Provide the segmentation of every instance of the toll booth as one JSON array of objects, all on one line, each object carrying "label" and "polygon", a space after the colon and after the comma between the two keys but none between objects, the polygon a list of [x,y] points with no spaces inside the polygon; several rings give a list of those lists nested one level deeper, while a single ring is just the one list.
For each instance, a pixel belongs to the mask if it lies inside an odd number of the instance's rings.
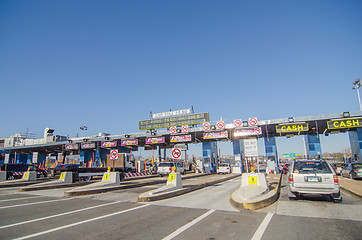
[{"label": "toll booth", "polygon": [[308,134],[304,136],[305,142],[305,148],[307,153],[308,159],[322,159],[322,154],[320,140],[319,134]]},{"label": "toll booth", "polygon": [[244,163],[243,165],[242,159],[244,158],[244,154],[242,150],[241,149],[241,144],[243,140],[239,139],[235,139],[231,142],[233,142],[233,150],[235,162],[234,163],[234,167],[239,168],[241,172],[245,172]]},{"label": "toll booth", "polygon": [[348,132],[350,143],[352,153],[352,157],[351,161],[354,162],[361,162],[362,156],[362,152],[361,154],[362,148],[362,128],[356,128],[356,129],[348,131]]},{"label": "toll booth", "polygon": [[264,139],[265,147],[265,151],[267,160],[274,161],[277,167],[279,167],[278,157],[276,143],[276,138],[274,137],[265,137]]},{"label": "toll booth", "polygon": [[205,170],[205,172],[216,172],[218,155],[217,146],[217,142],[215,141],[212,141],[208,142],[204,142],[202,143],[203,157],[203,163]]}]

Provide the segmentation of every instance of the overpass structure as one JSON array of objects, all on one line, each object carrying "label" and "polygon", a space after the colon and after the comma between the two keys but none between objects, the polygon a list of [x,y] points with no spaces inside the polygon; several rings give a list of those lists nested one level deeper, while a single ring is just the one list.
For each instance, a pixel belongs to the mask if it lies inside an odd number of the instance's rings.
[{"label": "overpass structure", "polygon": [[[140,120],[140,129],[147,130],[136,133],[127,133],[123,134],[77,138],[66,138],[52,135],[53,129],[47,128],[44,137],[49,140],[35,142],[28,144],[17,144],[13,141],[5,139],[4,147],[0,148],[0,154],[4,155],[4,162],[25,162],[44,163],[47,156],[55,156],[58,162],[64,162],[66,155],[80,154],[80,164],[93,162],[93,166],[98,166],[107,161],[107,154],[113,149],[117,149],[121,153],[129,153],[142,147],[146,150],[156,150],[159,154],[158,162],[161,161],[162,152],[166,160],[166,149],[184,147],[189,144],[202,144],[203,164],[209,170],[214,172],[218,159],[217,141],[232,141],[236,165],[241,166],[245,163],[245,144],[247,140],[263,138],[265,145],[265,154],[268,160],[275,161],[278,165],[278,158],[276,137],[291,137],[304,134],[306,151],[309,158],[322,158],[320,139],[321,134],[326,135],[348,131],[353,158],[353,161],[362,161],[362,111],[301,117],[292,117],[259,121],[255,118],[249,118],[247,122],[238,119],[231,123],[220,121],[208,122],[208,113],[186,115],[188,120],[186,123],[181,121],[174,122],[167,126],[167,130],[156,129],[165,127],[164,121],[170,121],[175,119],[157,119],[150,122]],[[198,117],[203,118],[203,123],[192,121]]]}]

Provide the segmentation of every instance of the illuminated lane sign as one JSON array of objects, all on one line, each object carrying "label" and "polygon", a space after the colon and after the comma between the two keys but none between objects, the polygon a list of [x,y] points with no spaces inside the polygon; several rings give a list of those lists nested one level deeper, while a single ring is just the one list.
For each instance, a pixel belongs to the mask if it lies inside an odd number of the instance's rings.
[{"label": "illuminated lane sign", "polygon": [[77,144],[68,144],[63,147],[67,150],[78,150],[79,149],[79,145]]},{"label": "illuminated lane sign", "polygon": [[178,116],[162,118],[154,119],[139,121],[139,130],[145,130],[161,128],[168,128],[173,126],[194,125],[201,124],[209,121],[209,113],[196,113],[198,114],[194,114]]},{"label": "illuminated lane sign", "polygon": [[215,139],[224,138],[228,138],[228,131],[221,131],[219,132],[209,132],[203,133],[203,138],[206,139]]},{"label": "illuminated lane sign", "polygon": [[128,139],[126,140],[122,140],[121,142],[121,146],[127,146],[138,145],[138,139]]},{"label": "illuminated lane sign", "polygon": [[104,142],[101,142],[101,147],[103,148],[112,147],[116,147],[117,145],[117,141],[108,141]]},{"label": "illuminated lane sign", "polygon": [[96,148],[96,143],[94,142],[92,143],[81,143],[81,149],[91,149]]},{"label": "illuminated lane sign", "polygon": [[336,129],[349,128],[358,127],[362,127],[362,118],[358,118],[356,119],[350,119],[342,120],[328,121],[327,124],[328,129]]},{"label": "illuminated lane sign", "polygon": [[170,141],[171,143],[184,142],[190,142],[192,139],[191,135],[179,135],[177,136],[172,136],[170,137]]},{"label": "illuminated lane sign", "polygon": [[165,137],[153,137],[149,138],[146,138],[146,144],[154,144],[165,143]]},{"label": "illuminated lane sign", "polygon": [[298,124],[294,124],[282,125],[277,125],[276,128],[276,132],[279,133],[299,132],[303,131],[307,131],[309,130],[308,123],[302,123]]}]

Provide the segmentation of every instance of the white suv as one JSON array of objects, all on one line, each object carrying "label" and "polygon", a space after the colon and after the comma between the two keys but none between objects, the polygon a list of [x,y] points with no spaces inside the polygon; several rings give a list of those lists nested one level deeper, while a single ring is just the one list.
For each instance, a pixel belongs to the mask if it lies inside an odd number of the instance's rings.
[{"label": "white suv", "polygon": [[182,174],[185,174],[186,172],[186,171],[181,162],[161,162],[158,167],[157,172],[161,177],[164,175],[166,175],[172,172],[172,167],[174,167],[177,169],[174,171],[179,172]]},{"label": "white suv", "polygon": [[221,173],[223,174],[228,173],[226,174],[231,173],[231,168],[230,164],[226,163],[221,163],[217,168],[217,174]]},{"label": "white suv", "polygon": [[341,202],[342,198],[340,195],[340,190],[338,182],[338,178],[334,170],[328,163],[323,160],[292,160],[287,176],[287,180],[288,196],[291,199],[297,199],[299,195],[304,194],[330,195],[334,202]]}]

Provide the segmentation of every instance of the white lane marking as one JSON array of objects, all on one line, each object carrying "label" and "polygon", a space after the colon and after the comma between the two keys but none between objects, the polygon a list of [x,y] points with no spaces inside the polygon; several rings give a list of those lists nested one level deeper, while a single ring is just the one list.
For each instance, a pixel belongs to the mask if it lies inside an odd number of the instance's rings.
[{"label": "white lane marking", "polygon": [[210,210],[204,214],[195,219],[187,224],[181,227],[169,235],[162,239],[163,240],[168,240],[172,239],[180,234],[184,231],[186,230],[200,221],[208,216],[214,212],[216,211],[212,209]]},{"label": "white lane marking", "polygon": [[139,209],[149,206],[151,205],[146,204],[148,205],[143,205],[138,207],[132,208],[110,214],[105,215],[98,217],[71,224],[55,228],[29,235],[14,239],[15,240],[20,240],[27,239],[50,233],[53,232],[67,228],[83,224],[109,217],[124,213]]},{"label": "white lane marking", "polygon": [[0,200],[0,202],[12,201],[21,200],[35,198],[39,198],[43,196],[32,196],[30,197],[18,198],[12,199],[8,199]]},{"label": "white lane marking", "polygon": [[4,209],[9,208],[18,207],[32,205],[45,203],[52,202],[61,201],[65,201],[75,199],[73,198],[69,198],[67,199],[60,199],[45,201],[30,203],[23,204],[13,205],[8,206],[0,207],[0,209]]},{"label": "white lane marking", "polygon": [[122,202],[120,201],[115,201],[117,202],[113,202],[105,204],[89,207],[72,211],[66,212],[59,214],[57,214],[40,218],[36,219],[28,220],[29,221],[20,222],[12,224],[1,226],[0,225],[0,229],[2,229],[16,226],[24,224],[26,224],[30,223],[44,220],[52,218],[58,217],[75,213],[92,209],[101,207],[118,203]]},{"label": "white lane marking", "polygon": [[274,214],[272,213],[268,213],[260,225],[257,230],[254,234],[251,240],[260,240],[262,237],[272,218]]}]

